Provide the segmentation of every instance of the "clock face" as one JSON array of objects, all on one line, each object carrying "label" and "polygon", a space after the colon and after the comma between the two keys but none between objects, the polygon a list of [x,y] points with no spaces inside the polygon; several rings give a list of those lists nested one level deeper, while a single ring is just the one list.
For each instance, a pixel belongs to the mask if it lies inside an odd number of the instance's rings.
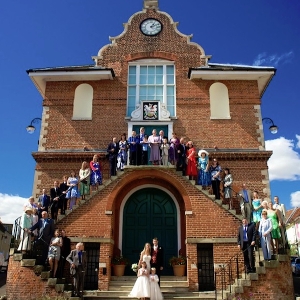
[{"label": "clock face", "polygon": [[147,19],[142,22],[140,26],[140,29],[142,33],[148,36],[154,36],[161,32],[162,28],[162,25],[160,21],[150,18],[152,19]]}]

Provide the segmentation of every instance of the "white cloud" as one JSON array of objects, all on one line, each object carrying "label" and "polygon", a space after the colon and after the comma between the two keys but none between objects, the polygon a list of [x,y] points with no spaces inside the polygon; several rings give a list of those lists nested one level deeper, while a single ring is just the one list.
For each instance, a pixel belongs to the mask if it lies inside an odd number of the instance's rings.
[{"label": "white cloud", "polygon": [[294,56],[293,50],[280,55],[276,54],[273,54],[269,55],[265,52],[258,54],[256,58],[254,60],[253,65],[258,66],[264,65],[265,66],[272,66],[276,67],[280,64],[278,63],[284,63],[291,62],[291,61]]},{"label": "white cloud", "polygon": [[291,196],[291,198],[290,202],[292,207],[300,207],[300,191],[298,191],[291,193],[290,198]]},{"label": "white cloud", "polygon": [[300,148],[300,135],[297,135],[296,133],[296,137],[298,141],[297,142],[297,143],[296,147],[299,148]]},{"label": "white cloud", "polygon": [[[299,153],[295,150],[296,146],[294,140],[289,140],[281,136],[280,138],[272,140],[265,141],[266,150],[272,150],[273,154],[268,162],[269,170],[269,180],[288,180],[292,181],[300,179],[300,157]],[[297,145],[297,147],[299,143],[299,139]]]},{"label": "white cloud", "polygon": [[0,215],[2,223],[4,223],[13,224],[15,220],[16,219],[21,216],[23,212],[23,208],[24,204],[28,201],[28,198],[24,198],[17,195],[11,195],[0,193]]}]

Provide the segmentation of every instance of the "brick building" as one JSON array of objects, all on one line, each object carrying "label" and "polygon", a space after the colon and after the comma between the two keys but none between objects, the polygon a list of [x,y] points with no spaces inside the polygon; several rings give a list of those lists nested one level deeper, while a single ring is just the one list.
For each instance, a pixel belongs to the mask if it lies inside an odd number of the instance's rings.
[{"label": "brick building", "polygon": [[[209,57],[201,46],[191,41],[191,36],[179,32],[171,16],[159,10],[157,1],[144,0],[143,10],[132,15],[124,26],[124,31],[118,36],[110,38],[111,43],[102,47],[94,58],[94,65],[27,70],[43,99],[43,111],[38,151],[32,154],[36,161],[34,183],[34,196],[40,195],[43,188],[50,188],[54,180],[80,168],[82,161],[90,161],[94,154],[99,154],[105,183],[97,193],[93,193],[89,199],[67,215],[58,217],[57,227],[65,229],[73,242],[83,241],[88,255],[93,261],[87,275],[87,289],[108,290],[111,279],[111,257],[118,252],[129,258],[132,263],[136,262],[145,242],[151,242],[153,237],[157,236],[165,250],[165,266],[164,275],[172,275],[172,270],[168,263],[168,258],[181,252],[187,254],[187,283],[191,291],[214,290],[214,271],[237,252],[236,235],[241,218],[235,211],[231,211],[195,185],[173,167],[148,166],[128,167],[114,178],[109,179],[108,162],[105,157],[105,150],[112,137],[126,133],[129,137],[132,131],[144,126],[148,135],[155,128],[163,131],[170,139],[173,132],[192,140],[197,149],[205,148],[212,157],[217,157],[222,167],[229,167],[234,176],[236,189],[246,181],[250,189],[257,189],[264,199],[269,199],[270,194],[267,165],[271,152],[265,150],[260,106],[262,97],[276,70],[271,67],[258,67],[209,63]],[[147,115],[144,107],[157,105],[157,115]],[[8,279],[8,294],[13,291],[13,273]],[[135,276],[129,267],[125,274]]]}]

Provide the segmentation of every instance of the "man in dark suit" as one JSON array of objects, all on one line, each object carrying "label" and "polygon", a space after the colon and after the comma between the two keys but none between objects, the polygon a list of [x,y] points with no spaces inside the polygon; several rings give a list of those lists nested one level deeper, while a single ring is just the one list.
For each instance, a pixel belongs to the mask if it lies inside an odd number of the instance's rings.
[{"label": "man in dark suit", "polygon": [[67,210],[68,199],[66,197],[66,191],[68,190],[69,186],[67,184],[68,176],[64,175],[63,178],[63,182],[61,183],[59,188],[60,188],[61,193],[62,193],[60,197],[61,201],[61,214],[63,214],[64,215],[66,210]]},{"label": "man in dark suit", "polygon": [[110,176],[116,176],[117,162],[117,157],[119,150],[119,144],[116,137],[114,137],[111,143],[109,143],[107,150],[109,159],[110,169]]},{"label": "man in dark suit", "polygon": [[41,218],[41,215],[43,211],[46,211],[48,214],[48,209],[50,205],[50,198],[48,194],[47,196],[46,189],[43,189],[42,191],[42,195],[39,196],[38,203],[40,203],[38,211],[39,213],[39,218]]},{"label": "man in dark suit", "polygon": [[239,249],[243,251],[244,261],[247,273],[254,272],[255,270],[254,253],[254,249],[256,237],[256,230],[255,223],[248,223],[247,219],[245,217],[242,221],[242,225],[239,227],[237,240]]},{"label": "man in dark suit", "polygon": [[185,176],[186,166],[186,146],[185,139],[182,137],[180,140],[180,144],[179,144],[177,152],[178,154],[178,159],[176,169],[178,171],[182,171],[182,175]]},{"label": "man in dark suit", "polygon": [[153,245],[151,249],[151,258],[150,265],[151,263],[151,268],[156,268],[156,273],[159,279],[158,285],[159,284],[160,286],[160,274],[163,269],[164,261],[164,252],[162,247],[158,245],[158,240],[155,236],[155,238],[153,238]]},{"label": "man in dark suit", "polygon": [[50,189],[50,197],[51,217],[52,219],[57,220],[58,210],[60,206],[61,208],[61,201],[60,197],[62,193],[59,187],[59,183],[58,181],[54,181],[54,187]]},{"label": "man in dark suit", "polygon": [[72,250],[66,259],[70,264],[70,272],[72,276],[73,274],[73,284],[74,290],[73,295],[81,297],[83,293],[84,283],[84,277],[87,265],[87,262],[86,253],[83,249],[83,243],[78,243],[75,250]]},{"label": "man in dark suit", "polygon": [[42,213],[42,218],[34,225],[28,230],[31,232],[35,230],[35,229],[39,229],[39,235],[37,241],[37,247],[41,247],[42,251],[41,261],[38,262],[39,264],[46,265],[46,261],[48,254],[48,250],[51,239],[53,236],[55,228],[53,220],[48,218],[48,214],[45,210]]}]

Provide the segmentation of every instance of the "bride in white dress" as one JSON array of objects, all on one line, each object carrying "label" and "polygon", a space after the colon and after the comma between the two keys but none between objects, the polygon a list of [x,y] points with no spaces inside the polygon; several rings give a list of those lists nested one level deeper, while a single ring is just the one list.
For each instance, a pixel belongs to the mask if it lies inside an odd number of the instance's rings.
[{"label": "bride in white dress", "polygon": [[143,250],[140,255],[139,265],[141,265],[142,261],[145,261],[147,265],[147,269],[149,275],[150,274],[150,270],[151,266],[150,267],[151,255],[151,247],[150,243],[146,243]]}]

